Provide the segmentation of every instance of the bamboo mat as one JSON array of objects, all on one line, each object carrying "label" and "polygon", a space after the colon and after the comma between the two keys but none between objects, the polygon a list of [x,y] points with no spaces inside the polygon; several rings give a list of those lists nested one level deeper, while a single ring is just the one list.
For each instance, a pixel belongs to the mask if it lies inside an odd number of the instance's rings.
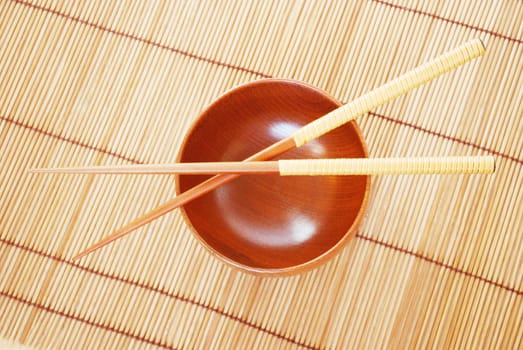
[{"label": "bamboo mat", "polygon": [[[129,1],[1,1],[0,13],[0,336],[36,348],[202,348],[238,349],[465,348],[523,348],[523,102],[523,3],[519,1],[476,2],[472,1],[421,2],[390,0],[342,2],[304,1],[191,1],[187,2]],[[27,167],[173,162],[184,135],[201,110],[229,87],[270,76],[298,79],[322,88],[341,101],[348,101],[443,52],[478,36],[487,45],[486,55],[358,119],[372,156],[495,155],[498,168],[493,176],[374,176],[368,212],[358,232],[342,253],[322,267],[301,275],[283,278],[261,278],[234,271],[212,258],[193,238],[177,210],[76,264],[69,257],[142,213],[175,196],[172,176],[63,176],[26,174]]]}]

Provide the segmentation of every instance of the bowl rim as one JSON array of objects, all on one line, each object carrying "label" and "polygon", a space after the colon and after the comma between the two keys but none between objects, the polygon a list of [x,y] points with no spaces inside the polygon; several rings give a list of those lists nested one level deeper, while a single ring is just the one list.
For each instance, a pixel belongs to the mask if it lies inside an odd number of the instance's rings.
[{"label": "bowl rim", "polygon": [[[193,225],[183,205],[179,208],[182,214],[182,218],[192,234],[197,240],[201,244],[215,257],[220,261],[237,270],[260,276],[287,276],[308,271],[321,265],[330,260],[345,247],[348,241],[355,236],[356,232],[362,221],[368,206],[371,181],[371,176],[367,175],[365,190],[364,196],[357,215],[349,229],[337,243],[321,254],[314,258],[300,264],[281,268],[262,268],[246,265],[238,262],[222,254],[213,247],[201,236]],[[264,78],[247,82],[238,85],[225,91],[211,103],[202,110],[186,132],[177,153],[176,162],[180,162],[182,154],[190,136],[203,118],[212,108],[230,95],[252,87],[257,85],[277,83],[282,83],[296,85],[312,90],[326,98],[339,107],[342,103],[323,90],[304,82],[292,79],[272,78]],[[356,133],[360,140],[365,158],[369,157],[367,146],[357,122],[353,120],[352,123]],[[175,190],[176,196],[180,195],[180,174],[175,174]]]}]

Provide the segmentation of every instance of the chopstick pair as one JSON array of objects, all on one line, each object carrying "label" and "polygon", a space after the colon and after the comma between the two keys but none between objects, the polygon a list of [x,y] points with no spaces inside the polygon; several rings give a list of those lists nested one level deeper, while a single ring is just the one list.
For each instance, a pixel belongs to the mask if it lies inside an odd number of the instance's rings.
[{"label": "chopstick pair", "polygon": [[310,159],[243,162],[215,162],[164,164],[153,164],[64,168],[33,169],[29,172],[40,173],[98,174],[271,174],[278,173],[282,176],[369,175],[404,174],[455,174],[462,173],[473,174],[493,172],[495,167],[494,156],[478,156],[476,157],[429,157],[407,158],[369,158]]},{"label": "chopstick pair", "polygon": [[[276,143],[246,159],[245,162],[259,161],[273,158],[287,151],[298,147],[334,129],[407,92],[418,87],[439,76],[467,62],[484,54],[485,48],[480,39],[474,39],[410,71],[374,90],[342,106],[296,131],[293,135]],[[167,213],[212,190],[237,178],[240,174],[218,174],[136,219],[87,249],[72,259],[78,259],[98,249]]]}]

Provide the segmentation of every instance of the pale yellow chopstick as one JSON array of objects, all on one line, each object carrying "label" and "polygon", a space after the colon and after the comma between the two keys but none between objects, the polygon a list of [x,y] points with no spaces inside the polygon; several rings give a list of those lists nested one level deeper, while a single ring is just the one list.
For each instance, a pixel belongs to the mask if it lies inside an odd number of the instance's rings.
[{"label": "pale yellow chopstick", "polygon": [[155,164],[63,168],[33,169],[29,172],[38,173],[96,174],[221,174],[278,173],[283,176],[289,176],[362,175],[411,174],[423,174],[492,173],[495,167],[494,157],[490,156],[464,157],[427,157],[405,158],[369,158],[318,159],[283,160],[275,161],[247,162],[218,162],[196,163]]}]

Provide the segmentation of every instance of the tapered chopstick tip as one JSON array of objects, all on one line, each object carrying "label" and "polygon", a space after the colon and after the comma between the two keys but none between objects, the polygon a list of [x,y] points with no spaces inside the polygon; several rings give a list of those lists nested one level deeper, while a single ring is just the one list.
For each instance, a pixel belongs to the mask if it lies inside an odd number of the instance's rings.
[{"label": "tapered chopstick tip", "polygon": [[26,171],[28,171],[28,173],[51,173],[56,172],[56,169],[50,168],[30,168]]},{"label": "tapered chopstick tip", "polygon": [[84,252],[86,251],[82,252],[74,256],[73,256],[71,260],[73,261],[77,261],[88,254],[88,252]]}]

